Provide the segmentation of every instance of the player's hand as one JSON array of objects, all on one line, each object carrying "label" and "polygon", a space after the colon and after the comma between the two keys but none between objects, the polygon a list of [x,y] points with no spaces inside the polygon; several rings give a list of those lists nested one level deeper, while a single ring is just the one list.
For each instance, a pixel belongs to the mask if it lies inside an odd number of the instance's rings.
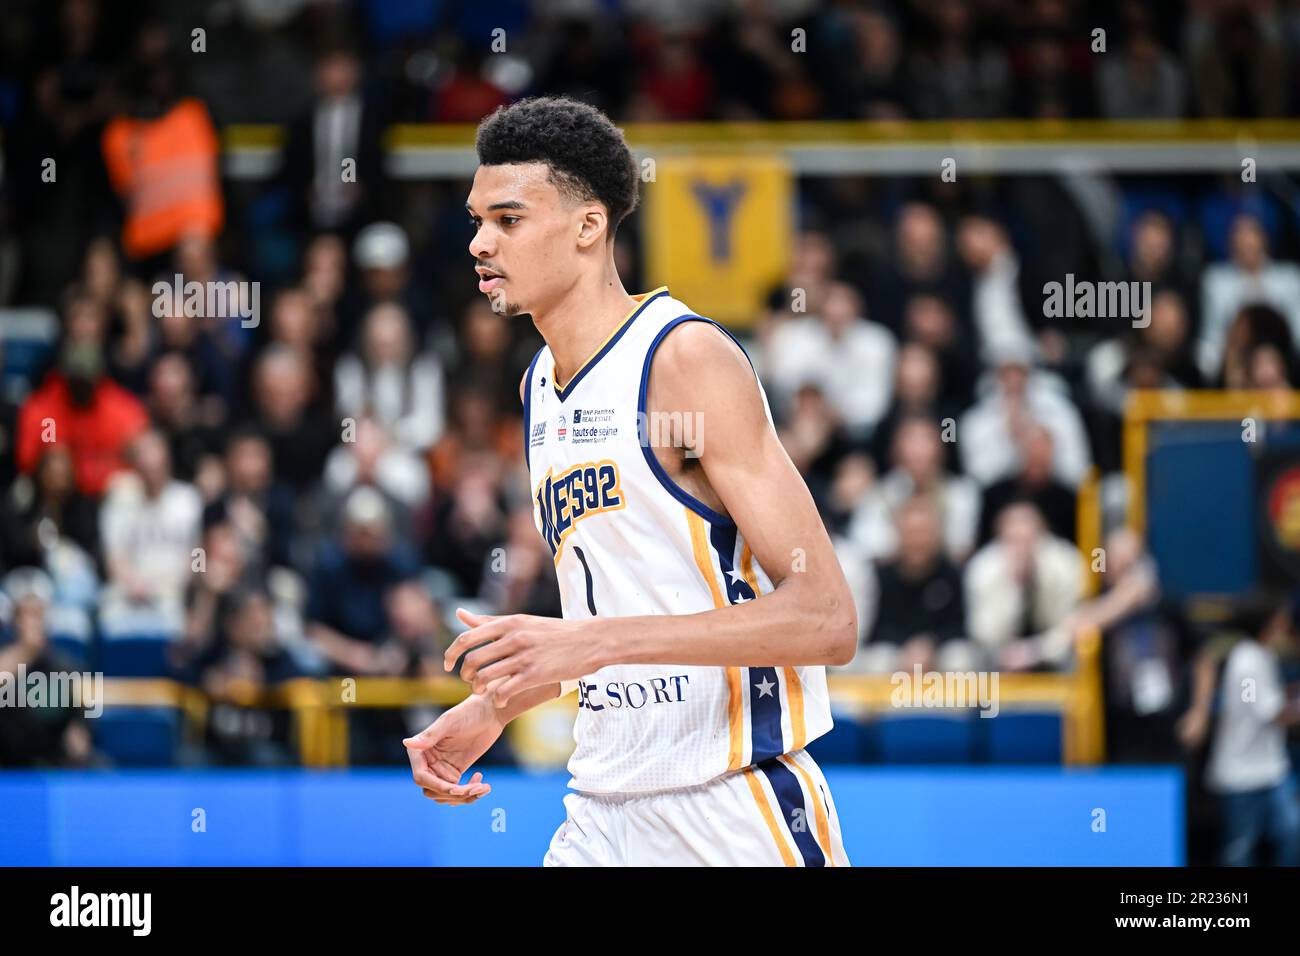
[{"label": "player's hand", "polygon": [[456,616],[470,627],[450,645],[445,653],[444,668],[450,672],[459,657],[465,654],[460,673],[461,678],[471,684],[476,694],[482,694],[499,708],[506,706],[512,697],[531,688],[578,678],[597,670],[603,664],[598,658],[599,641],[591,626],[596,619],[564,619],[525,615],[479,615],[458,607]]},{"label": "player's hand", "polygon": [[470,804],[491,791],[491,786],[482,781],[482,773],[476,773],[464,785],[459,781],[469,767],[485,753],[498,738],[505,727],[495,707],[484,697],[472,696],[445,712],[419,734],[403,740],[411,763],[414,782],[421,787],[425,796],[441,804],[456,805]]}]

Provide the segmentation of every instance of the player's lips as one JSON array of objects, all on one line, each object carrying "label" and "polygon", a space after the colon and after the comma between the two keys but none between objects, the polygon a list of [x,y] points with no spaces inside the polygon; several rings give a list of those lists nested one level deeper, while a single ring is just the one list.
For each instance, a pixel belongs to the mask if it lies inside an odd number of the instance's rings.
[{"label": "player's lips", "polygon": [[479,266],[475,271],[479,274],[480,280],[478,287],[480,292],[487,292],[494,288],[500,283],[505,281],[504,277],[494,271]]}]

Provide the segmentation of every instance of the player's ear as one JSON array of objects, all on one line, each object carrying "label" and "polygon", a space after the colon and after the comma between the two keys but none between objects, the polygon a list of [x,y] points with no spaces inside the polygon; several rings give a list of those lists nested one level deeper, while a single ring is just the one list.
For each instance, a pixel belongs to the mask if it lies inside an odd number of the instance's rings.
[{"label": "player's ear", "polygon": [[597,204],[592,204],[584,208],[583,215],[579,225],[578,241],[580,246],[585,248],[603,240],[606,234],[608,225],[608,217],[603,207]]}]

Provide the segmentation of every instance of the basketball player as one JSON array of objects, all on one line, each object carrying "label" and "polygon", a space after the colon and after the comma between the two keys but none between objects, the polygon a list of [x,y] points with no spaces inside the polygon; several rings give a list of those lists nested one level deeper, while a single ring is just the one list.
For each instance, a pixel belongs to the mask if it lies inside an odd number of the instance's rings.
[{"label": "basketball player", "polygon": [[462,784],[461,777],[519,713],[568,692],[580,695],[566,819],[553,837],[544,865],[847,865],[838,818],[823,774],[803,748],[831,727],[824,665],[846,663],[855,655],[857,620],[850,592],[809,492],[774,431],[765,394],[740,344],[719,324],[694,314],[664,288],[629,296],[615,268],[614,231],[638,201],[638,169],[620,131],[599,110],[569,99],[534,98],[500,109],[481,123],[476,142],[479,164],[467,202],[479,288],[512,315],[528,313],[546,341],[521,380],[525,444],[536,524],[553,552],[564,618],[457,614],[469,628],[446,651],[447,669],[464,653],[461,674],[474,693],[406,743],[416,784],[440,804],[469,804],[490,791],[479,772]]}]

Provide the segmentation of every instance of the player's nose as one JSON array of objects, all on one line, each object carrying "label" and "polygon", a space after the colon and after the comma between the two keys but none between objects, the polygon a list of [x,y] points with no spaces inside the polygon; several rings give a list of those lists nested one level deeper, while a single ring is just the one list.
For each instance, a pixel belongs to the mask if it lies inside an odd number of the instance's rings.
[{"label": "player's nose", "polygon": [[475,233],[468,247],[470,253],[476,260],[484,258],[490,258],[494,251],[490,244],[486,240],[484,229],[480,228]]}]

